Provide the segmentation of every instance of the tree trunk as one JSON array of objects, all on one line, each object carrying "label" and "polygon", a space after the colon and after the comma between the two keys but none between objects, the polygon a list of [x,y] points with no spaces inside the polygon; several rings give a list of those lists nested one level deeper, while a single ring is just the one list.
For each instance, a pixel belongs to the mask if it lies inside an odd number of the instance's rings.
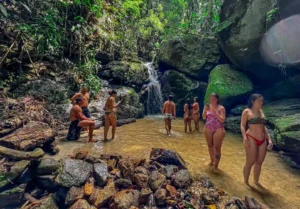
[{"label": "tree trunk", "polygon": [[41,148],[37,148],[31,152],[18,151],[18,150],[11,149],[1,146],[0,147],[0,155],[1,157],[5,157],[12,160],[30,160],[42,158],[45,154],[43,150]]}]

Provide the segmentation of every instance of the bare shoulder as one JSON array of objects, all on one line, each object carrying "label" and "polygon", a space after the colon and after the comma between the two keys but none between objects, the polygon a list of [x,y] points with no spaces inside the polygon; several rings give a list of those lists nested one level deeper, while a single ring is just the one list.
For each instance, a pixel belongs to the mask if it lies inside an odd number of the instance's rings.
[{"label": "bare shoulder", "polygon": [[260,109],[261,116],[264,117],[265,115],[263,109]]},{"label": "bare shoulder", "polygon": [[79,112],[83,110],[78,106],[80,105],[74,105],[72,109],[76,112]]},{"label": "bare shoulder", "polygon": [[219,110],[224,111],[225,111],[225,107],[221,105],[219,105]]},{"label": "bare shoulder", "polygon": [[243,111],[242,115],[248,114],[250,111],[250,110],[251,109],[247,108]]}]

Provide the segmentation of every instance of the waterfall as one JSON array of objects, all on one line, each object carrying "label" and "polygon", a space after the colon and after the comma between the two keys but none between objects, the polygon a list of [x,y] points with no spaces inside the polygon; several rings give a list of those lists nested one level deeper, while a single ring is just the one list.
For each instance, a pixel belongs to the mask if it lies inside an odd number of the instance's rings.
[{"label": "waterfall", "polygon": [[154,67],[152,62],[150,62],[145,64],[146,68],[147,67],[149,74],[149,78],[150,82],[148,85],[148,89],[147,108],[147,115],[152,115],[159,114],[161,111],[163,103],[163,99],[162,95],[161,88],[160,84],[158,80],[158,76],[156,71]]}]

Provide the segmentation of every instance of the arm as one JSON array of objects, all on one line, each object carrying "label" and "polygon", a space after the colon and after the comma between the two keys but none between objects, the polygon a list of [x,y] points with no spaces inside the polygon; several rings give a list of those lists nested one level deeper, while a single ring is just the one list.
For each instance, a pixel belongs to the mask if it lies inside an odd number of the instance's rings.
[{"label": "arm", "polygon": [[75,104],[75,100],[81,96],[81,94],[79,93],[75,94],[71,99],[71,103],[74,105]]},{"label": "arm", "polygon": [[188,112],[187,111],[187,105],[184,105],[184,113]]},{"label": "arm", "polygon": [[[268,141],[268,149],[271,150],[272,150],[273,146],[273,143],[268,131],[267,127],[265,125],[264,131],[265,129],[265,136],[268,136],[266,137]],[[264,119],[265,116],[262,110],[261,109],[261,114]]]},{"label": "arm", "polygon": [[162,116],[165,112],[165,102],[162,109]]},{"label": "arm", "polygon": [[93,119],[85,117],[82,112],[81,108],[77,107],[75,110],[76,114],[77,114],[79,119],[82,120],[89,120],[93,121]]},{"label": "arm", "polygon": [[221,113],[220,115],[217,110],[215,113],[217,118],[221,123],[224,123],[226,118],[226,114],[224,106],[223,108],[222,106]]},{"label": "arm", "polygon": [[246,135],[246,128],[248,117],[248,110],[246,110],[248,109],[244,110],[242,114],[241,123],[240,127],[243,138],[244,145],[247,141],[248,143],[248,146],[250,146],[250,145],[248,141],[248,139]]},{"label": "arm", "polygon": [[203,110],[202,117],[205,121],[207,114],[207,106],[205,106]]},{"label": "arm", "polygon": [[173,109],[173,116],[175,120],[176,117],[176,106],[174,102]]},{"label": "arm", "polygon": [[193,113],[199,113],[200,110],[199,105],[197,102],[197,108],[195,112]]},{"label": "arm", "polygon": [[123,99],[122,99],[116,104],[115,105],[115,100],[114,97],[112,103],[113,101],[113,107],[116,108],[120,106],[120,105],[123,101]]}]

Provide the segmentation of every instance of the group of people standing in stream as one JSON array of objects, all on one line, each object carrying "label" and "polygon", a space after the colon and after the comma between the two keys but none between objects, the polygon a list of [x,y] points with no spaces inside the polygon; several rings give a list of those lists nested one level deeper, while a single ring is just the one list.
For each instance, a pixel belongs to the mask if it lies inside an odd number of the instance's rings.
[{"label": "group of people standing in stream", "polygon": [[[266,155],[267,149],[271,150],[273,147],[272,139],[271,139],[266,127],[267,120],[262,109],[263,105],[263,96],[259,94],[252,94],[249,99],[247,108],[242,113],[240,126],[243,139],[243,143],[246,155],[246,160],[243,171],[245,185],[249,185],[249,179],[250,173],[253,167],[254,179],[254,183],[259,185],[259,180],[262,164],[264,161]],[[221,149],[225,134],[225,130],[223,124],[226,119],[226,112],[224,107],[220,103],[220,99],[218,95],[214,93],[211,93],[209,99],[209,104],[205,105],[202,113],[202,117],[205,121],[204,132],[208,148],[210,159],[209,165],[213,166],[214,172],[219,173],[219,164],[221,157]],[[189,128],[189,132],[192,132],[192,127],[191,122],[194,121],[195,125],[195,130],[199,131],[200,110],[197,96],[191,105],[191,100],[187,100],[184,106],[184,129],[187,134],[187,128]],[[169,96],[167,101],[163,104],[162,113],[164,116],[166,132],[169,137],[171,134],[171,121],[176,118],[176,107],[172,96]]]}]

